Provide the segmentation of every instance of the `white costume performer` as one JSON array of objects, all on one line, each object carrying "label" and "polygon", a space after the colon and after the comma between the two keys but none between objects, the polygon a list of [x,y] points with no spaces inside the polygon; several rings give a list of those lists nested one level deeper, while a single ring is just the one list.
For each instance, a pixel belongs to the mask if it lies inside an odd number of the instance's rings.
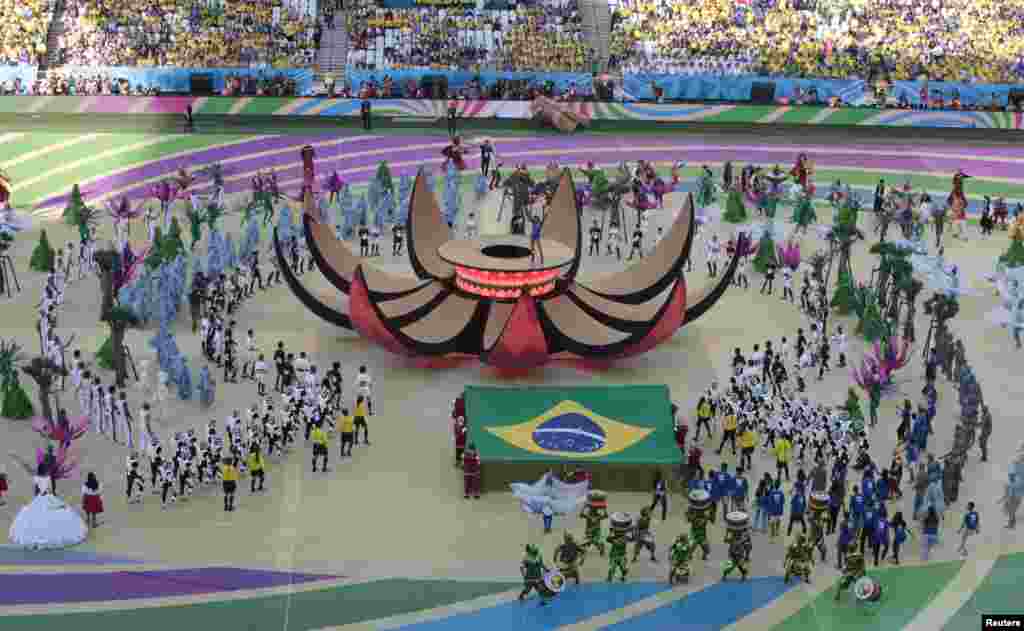
[{"label": "white costume performer", "polygon": [[59,498],[50,493],[50,478],[45,476],[34,476],[33,481],[37,494],[31,503],[21,509],[11,525],[9,532],[10,541],[14,544],[34,549],[59,549],[79,544],[86,539],[88,530],[85,523],[76,511]]},{"label": "white costume performer", "polygon": [[157,411],[159,419],[163,419],[165,412],[165,404],[169,397],[168,381],[169,379],[168,375],[165,371],[161,370],[158,374],[157,384],[154,395],[154,406]]}]

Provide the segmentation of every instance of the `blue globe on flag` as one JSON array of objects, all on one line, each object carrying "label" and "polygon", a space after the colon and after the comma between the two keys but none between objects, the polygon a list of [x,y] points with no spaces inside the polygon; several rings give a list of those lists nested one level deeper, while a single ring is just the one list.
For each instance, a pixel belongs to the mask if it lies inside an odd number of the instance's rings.
[{"label": "blue globe on flag", "polygon": [[601,450],[606,445],[606,435],[604,430],[593,420],[582,414],[574,412],[570,412],[551,418],[537,426],[532,433],[532,440],[540,448],[551,451],[578,453],[582,454],[595,452]]}]

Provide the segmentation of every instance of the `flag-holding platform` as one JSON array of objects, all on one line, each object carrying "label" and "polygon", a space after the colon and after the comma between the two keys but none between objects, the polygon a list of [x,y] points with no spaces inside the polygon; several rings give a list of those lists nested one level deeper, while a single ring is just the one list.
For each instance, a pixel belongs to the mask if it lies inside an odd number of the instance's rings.
[{"label": "flag-holding platform", "polygon": [[533,481],[547,471],[564,472],[582,468],[590,473],[595,487],[610,490],[648,491],[659,468],[667,477],[672,467],[679,464],[681,457],[674,441],[669,391],[666,385],[618,385],[614,386],[548,387],[507,387],[467,386],[465,393],[466,415],[469,428],[469,440],[475,444],[480,454],[484,489],[505,490],[512,481]]}]

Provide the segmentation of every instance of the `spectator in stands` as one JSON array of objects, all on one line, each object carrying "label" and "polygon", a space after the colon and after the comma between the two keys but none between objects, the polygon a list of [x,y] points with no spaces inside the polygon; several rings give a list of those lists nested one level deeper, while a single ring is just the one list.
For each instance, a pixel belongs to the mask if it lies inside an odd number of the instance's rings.
[{"label": "spectator in stands", "polygon": [[47,35],[53,12],[53,0],[0,0],[0,65],[38,65],[44,58],[47,48]]}]

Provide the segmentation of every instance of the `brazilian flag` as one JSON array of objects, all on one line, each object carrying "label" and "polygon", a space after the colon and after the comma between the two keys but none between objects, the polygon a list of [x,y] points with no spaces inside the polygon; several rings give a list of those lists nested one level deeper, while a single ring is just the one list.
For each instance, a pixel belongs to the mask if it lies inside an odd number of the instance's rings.
[{"label": "brazilian flag", "polygon": [[613,464],[677,464],[681,459],[674,440],[669,389],[664,385],[553,387],[529,387],[517,388],[470,386],[466,388],[465,399],[470,439],[476,446],[483,462],[589,462]]}]

